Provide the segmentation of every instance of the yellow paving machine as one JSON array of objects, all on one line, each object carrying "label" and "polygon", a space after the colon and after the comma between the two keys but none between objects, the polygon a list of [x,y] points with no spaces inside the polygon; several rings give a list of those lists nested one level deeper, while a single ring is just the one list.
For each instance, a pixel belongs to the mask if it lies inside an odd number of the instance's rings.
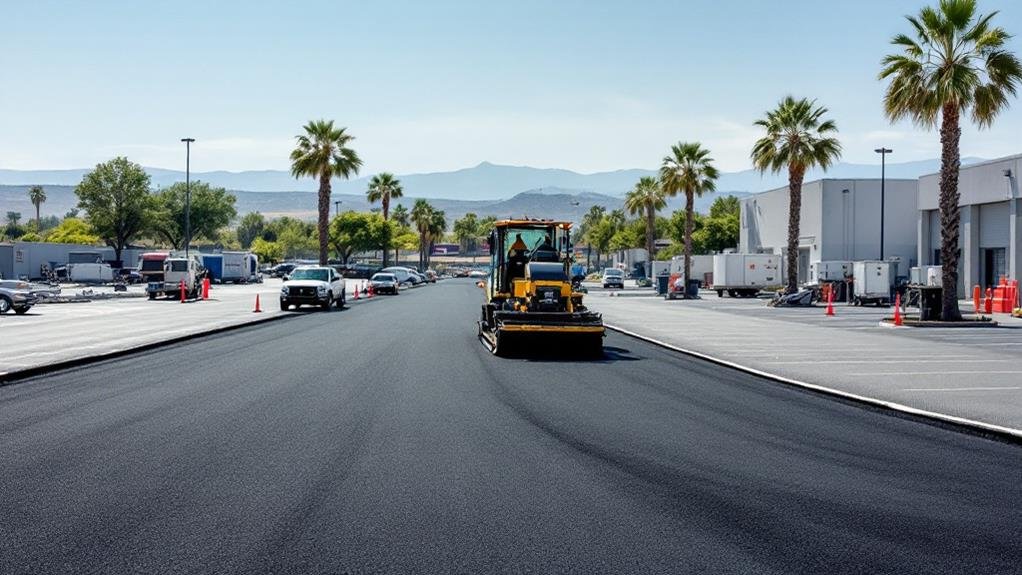
[{"label": "yellow paving machine", "polygon": [[578,354],[598,358],[603,352],[604,327],[601,314],[588,310],[583,304],[583,294],[573,289],[569,273],[573,252],[570,238],[571,222],[525,219],[497,220],[489,237],[491,271],[485,282],[479,282],[487,294],[479,322],[479,337],[494,354],[504,356],[526,352]]}]

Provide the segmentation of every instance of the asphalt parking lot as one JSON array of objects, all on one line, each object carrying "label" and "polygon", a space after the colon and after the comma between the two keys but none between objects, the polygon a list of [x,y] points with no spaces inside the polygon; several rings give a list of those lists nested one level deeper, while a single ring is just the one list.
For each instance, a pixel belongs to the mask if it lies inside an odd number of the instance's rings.
[{"label": "asphalt parking lot", "polygon": [[718,298],[714,292],[703,292],[703,299],[666,301],[633,288],[617,293],[596,289],[590,291],[589,305],[602,313],[608,324],[670,344],[783,377],[893,403],[1022,431],[1022,365],[1016,355],[1022,348],[1022,321],[1003,314],[994,314],[1002,328],[880,328],[880,320],[893,314],[893,308],[856,307],[836,303],[836,316],[825,316],[825,306],[802,308],[770,308],[763,299]]},{"label": "asphalt parking lot", "polygon": [[[268,277],[262,284],[212,285],[209,300],[198,300],[182,303],[176,299],[147,300],[142,285],[130,286],[127,296],[76,303],[39,303],[24,315],[6,314],[0,317],[0,338],[3,342],[3,352],[0,358],[0,378],[9,377],[15,372],[88,356],[113,353],[162,341],[242,324],[270,320],[282,314],[312,312],[315,308],[304,308],[299,312],[280,312],[278,296],[282,280]],[[61,295],[76,295],[86,290],[101,294],[113,293],[111,288],[96,287],[92,288],[64,288]],[[354,288],[363,289],[364,280],[348,280],[347,289],[349,305],[353,303]],[[254,313],[256,296],[260,297],[261,313]]]}]

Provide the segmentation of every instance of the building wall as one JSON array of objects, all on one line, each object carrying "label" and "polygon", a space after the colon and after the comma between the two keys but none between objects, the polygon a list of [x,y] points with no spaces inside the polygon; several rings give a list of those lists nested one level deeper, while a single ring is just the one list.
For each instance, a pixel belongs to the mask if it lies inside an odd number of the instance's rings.
[{"label": "building wall", "polygon": [[[969,297],[973,285],[987,286],[989,266],[987,250],[1003,249],[1005,257],[1005,273],[1012,279],[1018,279],[1022,271],[1022,202],[1019,198],[1018,177],[1022,169],[1022,154],[964,167],[959,172],[959,202],[961,218],[959,232],[959,296]],[[933,253],[940,248],[941,240],[939,209],[939,174],[930,174],[920,178],[918,195],[917,234],[919,238],[918,259],[924,264],[934,264],[938,261]],[[1005,177],[1004,170],[1010,170],[1014,177]]]},{"label": "building wall", "polygon": [[[808,261],[877,259],[880,255],[880,178],[839,180],[833,178],[804,183],[800,229],[800,247],[808,250]],[[766,252],[783,253],[787,240],[788,188],[784,187],[747,197],[742,202],[740,238],[740,253]],[[917,263],[917,230],[909,222],[916,221],[917,181],[903,179],[887,179],[885,185],[885,257],[900,257],[899,275],[908,275],[910,267]]]},{"label": "building wall", "polygon": [[[98,252],[104,261],[114,260],[114,252],[113,248],[83,245],[34,242],[16,242],[0,246],[0,273],[6,278],[16,278],[27,275],[30,279],[40,279],[41,264],[46,264],[52,267],[66,264],[69,252],[86,251]],[[141,253],[152,250],[126,249],[122,251],[123,264],[127,267],[136,267]]]}]

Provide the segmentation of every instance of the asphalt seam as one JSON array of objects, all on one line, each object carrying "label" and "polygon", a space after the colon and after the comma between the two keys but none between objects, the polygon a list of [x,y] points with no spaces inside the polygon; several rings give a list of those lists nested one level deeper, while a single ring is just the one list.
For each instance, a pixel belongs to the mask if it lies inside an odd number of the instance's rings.
[{"label": "asphalt seam", "polygon": [[856,394],[764,371],[701,352],[684,348],[617,326],[605,324],[606,328],[660,347],[786,385],[828,396],[832,396],[885,411],[911,416],[917,419],[932,423],[939,423],[954,429],[987,435],[1014,443],[1022,444],[1022,430],[991,424],[969,419],[916,408],[902,404]]},{"label": "asphalt seam", "polygon": [[[219,334],[243,328],[300,316],[302,314],[285,312],[274,315],[265,316],[247,321],[198,331],[168,339],[155,341],[114,351],[72,358],[49,364],[41,365],[8,372],[0,373],[0,387],[16,384],[32,378],[76,367],[89,365],[184,342],[196,338]],[[345,307],[350,307],[355,301],[359,305],[373,301],[375,297],[361,297],[357,300],[346,298]],[[336,313],[333,309],[330,313]]]}]

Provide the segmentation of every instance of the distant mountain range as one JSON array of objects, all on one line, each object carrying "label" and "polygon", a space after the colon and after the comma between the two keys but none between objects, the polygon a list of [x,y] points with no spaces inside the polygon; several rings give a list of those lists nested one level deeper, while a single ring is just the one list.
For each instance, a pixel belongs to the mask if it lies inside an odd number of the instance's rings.
[{"label": "distant mountain range", "polygon": [[[633,169],[584,174],[567,170],[497,165],[484,162],[476,166],[449,172],[399,175],[406,197],[396,201],[410,207],[417,198],[426,198],[437,208],[445,210],[450,221],[470,211],[480,215],[552,217],[577,221],[594,203],[613,209],[621,207],[623,196],[640,177],[657,174],[655,170]],[[238,172],[192,172],[192,179],[205,181],[235,191],[239,214],[257,210],[269,216],[290,215],[306,218],[314,218],[316,182],[312,178],[293,179],[287,171],[266,170]],[[19,211],[26,218],[35,212],[27,197],[28,186],[34,184],[46,185],[48,199],[42,208],[45,214],[64,214],[77,203],[72,189],[89,169],[27,171],[0,169],[0,216],[7,211]],[[720,192],[697,199],[696,209],[704,213],[715,197],[723,194],[741,196],[787,185],[787,174],[760,174],[753,170],[722,173],[716,186]],[[340,209],[368,210],[364,194],[369,176],[351,180],[333,182],[333,199],[343,202]],[[821,178],[879,178],[879,165],[839,163],[826,172],[814,171],[806,175],[806,181]],[[939,170],[939,159],[887,164],[886,173],[888,178],[914,178]],[[184,179],[184,172],[146,167],[155,187],[165,187]],[[683,206],[682,198],[673,198],[669,204],[671,210]],[[980,162],[980,158],[963,158],[963,164]]]}]

